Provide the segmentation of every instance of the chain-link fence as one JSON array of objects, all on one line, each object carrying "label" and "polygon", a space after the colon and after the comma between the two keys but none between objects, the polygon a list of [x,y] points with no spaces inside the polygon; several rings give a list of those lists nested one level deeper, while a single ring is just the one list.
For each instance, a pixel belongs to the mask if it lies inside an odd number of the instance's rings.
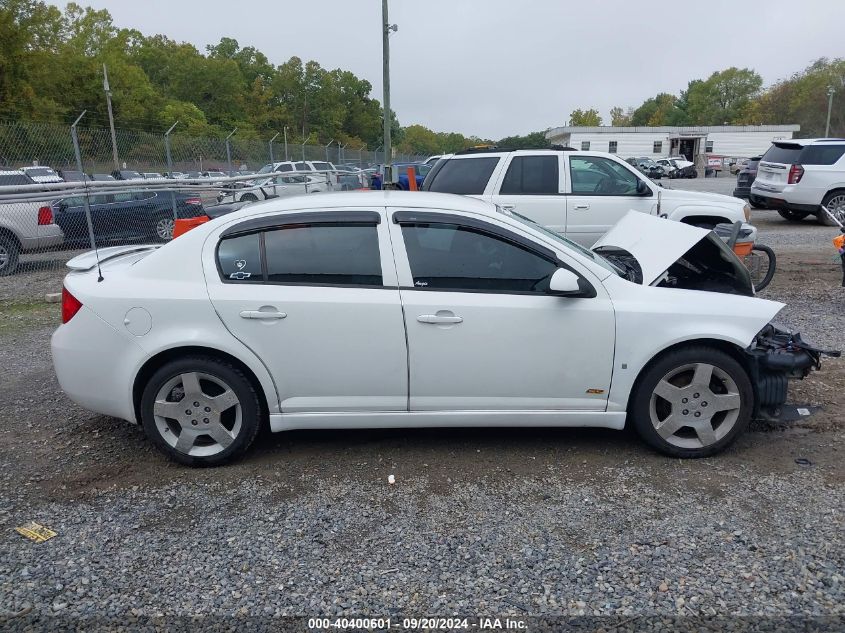
[{"label": "chain-link fence", "polygon": [[[363,170],[384,163],[383,152],[345,146],[334,141],[325,145],[285,143],[283,134],[272,140],[241,139],[235,133],[228,138],[194,137],[179,133],[178,126],[167,135],[134,130],[91,128],[17,122],[0,125],[0,298],[16,298],[16,292],[30,286],[40,288],[39,279],[49,280],[49,289],[55,290],[57,277],[65,272],[65,263],[78,252],[115,245],[171,240],[175,219],[198,217],[220,202],[244,202],[276,196],[359,187],[349,183],[350,173],[327,172],[326,162]],[[266,165],[286,160],[311,162],[312,171],[274,172]],[[426,157],[397,154],[393,163],[418,162]],[[369,183],[361,173],[354,181],[364,187]],[[260,182],[250,177],[263,168]],[[260,188],[255,182],[270,183]]]}]

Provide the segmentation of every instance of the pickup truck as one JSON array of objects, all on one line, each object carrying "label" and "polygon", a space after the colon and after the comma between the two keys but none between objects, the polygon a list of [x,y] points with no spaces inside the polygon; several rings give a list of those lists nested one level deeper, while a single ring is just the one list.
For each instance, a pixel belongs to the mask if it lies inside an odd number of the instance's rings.
[{"label": "pickup truck", "polygon": [[[55,223],[51,207],[45,202],[0,202],[0,277],[12,274],[18,269],[20,254],[51,248],[63,243],[63,232]],[[0,171],[0,186],[33,185],[33,180],[20,170]]]}]

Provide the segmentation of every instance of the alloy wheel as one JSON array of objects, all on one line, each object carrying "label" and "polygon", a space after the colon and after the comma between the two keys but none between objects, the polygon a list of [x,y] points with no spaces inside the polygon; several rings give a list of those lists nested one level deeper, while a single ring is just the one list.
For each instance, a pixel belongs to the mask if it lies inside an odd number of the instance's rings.
[{"label": "alloy wheel", "polygon": [[154,420],[159,433],[166,443],[180,453],[197,457],[205,457],[218,454],[228,448],[237,437],[242,427],[242,409],[240,401],[232,388],[220,379],[207,373],[187,372],[173,377],[160,388],[156,396],[153,409]]},{"label": "alloy wheel", "polygon": [[840,194],[833,197],[828,201],[827,208],[834,217],[841,223],[845,223],[845,194]]},{"label": "alloy wheel", "polygon": [[160,239],[164,241],[172,239],[175,224],[173,218],[162,218],[156,222],[155,228],[156,236]]},{"label": "alloy wheel", "polygon": [[726,372],[717,366],[705,363],[695,363],[681,366],[667,372],[654,388],[649,405],[650,420],[657,433],[667,442],[679,448],[692,449],[708,447],[725,437],[737,423],[743,403],[737,384]]},{"label": "alloy wheel", "polygon": [[9,264],[10,260],[10,254],[8,250],[4,245],[0,244],[0,270],[4,269]]}]

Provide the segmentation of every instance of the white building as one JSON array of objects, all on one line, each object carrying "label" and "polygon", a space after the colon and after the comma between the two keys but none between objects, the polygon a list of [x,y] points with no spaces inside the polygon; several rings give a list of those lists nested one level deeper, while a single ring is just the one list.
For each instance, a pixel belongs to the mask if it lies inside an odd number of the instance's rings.
[{"label": "white building", "polygon": [[546,137],[553,144],[571,147],[575,149],[611,152],[623,158],[634,157],[650,157],[654,159],[681,155],[694,162],[695,158],[703,154],[727,158],[747,158],[764,153],[774,140],[789,139],[800,130],[800,125],[787,125],[737,126],[704,126],[618,127],[612,126],[586,127],[568,126],[553,128],[546,133]]}]

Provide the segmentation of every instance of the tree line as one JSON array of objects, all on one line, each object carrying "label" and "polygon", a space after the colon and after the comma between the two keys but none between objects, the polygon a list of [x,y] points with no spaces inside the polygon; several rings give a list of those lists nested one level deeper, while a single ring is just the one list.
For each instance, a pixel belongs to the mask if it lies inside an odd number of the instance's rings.
[{"label": "tree line", "polygon": [[[845,60],[820,58],[806,68],[764,89],[761,75],[750,69],[733,67],[715,72],[706,79],[694,79],[677,95],[661,93],[647,99],[637,107],[615,107],[611,109],[610,125],[619,126],[758,125],[799,124],[801,128],[799,135],[803,137],[824,136],[828,106],[828,89],[832,86],[835,90],[829,133],[833,136],[845,136]],[[574,110],[570,115],[570,126],[599,126],[604,122],[596,108]]]},{"label": "tree line", "polygon": [[[331,139],[355,149],[365,146],[372,151],[381,145],[383,109],[369,82],[344,69],[330,70],[295,56],[276,66],[261,51],[226,37],[202,52],[191,44],[115,26],[109,12],[69,3],[63,11],[41,0],[2,0],[0,7],[0,119],[69,124],[84,108],[87,126],[108,126],[103,86],[103,64],[107,65],[117,127],[162,132],[179,119],[181,134],[219,137],[238,127],[238,138],[267,138],[287,127],[292,142],[327,143]],[[820,59],[804,70],[764,90],[760,76],[754,70],[731,68],[713,73],[708,79],[691,81],[678,95],[659,93],[636,107],[613,107],[609,124],[643,126],[800,123],[802,137],[824,133],[828,85],[838,86],[838,99],[845,98],[845,60]],[[433,154],[456,151],[476,144],[491,143],[518,148],[548,145],[543,131],[491,141],[455,132],[435,132],[422,125],[401,126],[394,113],[392,130],[396,147],[404,153]],[[604,122],[596,109],[574,110],[570,115],[570,125],[600,125]],[[837,107],[831,119],[831,134],[845,135],[845,108]]]}]

